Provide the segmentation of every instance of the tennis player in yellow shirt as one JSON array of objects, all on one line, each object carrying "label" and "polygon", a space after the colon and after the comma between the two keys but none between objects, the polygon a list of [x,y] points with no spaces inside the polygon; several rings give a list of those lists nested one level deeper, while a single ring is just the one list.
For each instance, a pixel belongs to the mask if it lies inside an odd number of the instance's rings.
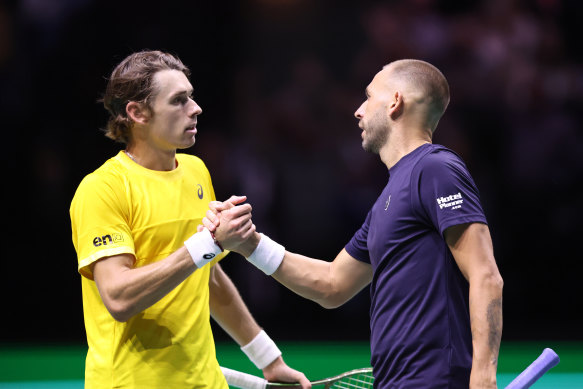
[{"label": "tennis player in yellow shirt", "polygon": [[254,320],[231,281],[217,262],[231,250],[236,250],[256,230],[251,220],[251,206],[244,203],[246,197],[231,197],[237,205],[222,215],[226,221],[213,234],[199,226],[209,204],[215,197],[209,172],[200,158],[176,152],[191,147],[195,142],[197,119],[202,110],[192,98],[193,88],[188,78],[190,70],[174,55],[157,51],[141,51],[128,56],[113,70],[102,102],[111,115],[105,132],[108,137],[125,144],[126,148],[83,179],[76,192],[70,208],[73,241],[78,257],[78,269],[81,275],[85,326],[89,348],[86,361],[85,388],[228,388],[218,363],[210,324],[210,315],[232,337],[268,380],[300,382],[305,389],[311,386],[304,375],[286,365],[277,346]]}]

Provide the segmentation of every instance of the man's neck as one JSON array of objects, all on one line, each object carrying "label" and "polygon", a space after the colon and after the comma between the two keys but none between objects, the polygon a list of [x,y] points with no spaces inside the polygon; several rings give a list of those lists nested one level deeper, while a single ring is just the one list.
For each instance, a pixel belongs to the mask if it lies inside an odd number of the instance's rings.
[{"label": "man's neck", "polygon": [[397,133],[393,132],[391,137],[380,151],[379,154],[382,162],[386,165],[388,170],[392,167],[403,157],[424,144],[431,143],[431,138],[428,136],[398,136]]},{"label": "man's neck", "polygon": [[151,170],[164,171],[171,171],[177,167],[176,156],[176,150],[164,150],[152,148],[142,144],[132,144],[127,147],[125,151],[128,156],[135,162],[144,167]]}]

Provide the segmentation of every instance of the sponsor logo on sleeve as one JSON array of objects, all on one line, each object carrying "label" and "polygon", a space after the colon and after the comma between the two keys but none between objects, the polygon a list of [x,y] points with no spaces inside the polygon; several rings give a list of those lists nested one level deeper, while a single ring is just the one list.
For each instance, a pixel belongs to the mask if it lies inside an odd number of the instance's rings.
[{"label": "sponsor logo on sleeve", "polygon": [[197,194],[199,199],[202,199],[203,197],[203,189],[201,185],[199,184],[197,184],[198,189],[197,190]]},{"label": "sponsor logo on sleeve", "polygon": [[456,193],[458,194],[454,194],[444,197],[440,197],[436,199],[437,203],[441,209],[447,208],[452,209],[456,209],[460,208],[463,203],[463,198],[460,192]]},{"label": "sponsor logo on sleeve", "polygon": [[111,234],[107,234],[102,236],[98,236],[93,239],[93,243],[94,247],[105,246],[125,241],[123,240],[123,235],[119,233],[113,233]]}]

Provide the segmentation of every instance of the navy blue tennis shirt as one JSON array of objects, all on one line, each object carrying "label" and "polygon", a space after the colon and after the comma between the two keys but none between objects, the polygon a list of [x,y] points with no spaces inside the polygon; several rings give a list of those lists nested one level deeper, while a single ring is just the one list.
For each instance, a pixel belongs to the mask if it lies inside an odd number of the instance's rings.
[{"label": "navy blue tennis shirt", "polygon": [[372,265],[370,324],[371,332],[371,362],[375,379],[375,388],[468,388],[472,363],[472,341],[469,314],[469,285],[459,269],[444,239],[444,231],[451,226],[473,222],[486,223],[477,188],[464,163],[458,155],[441,145],[425,144],[406,155],[390,168],[388,183],[368,214],[364,223],[345,247],[348,253],[355,258]]}]

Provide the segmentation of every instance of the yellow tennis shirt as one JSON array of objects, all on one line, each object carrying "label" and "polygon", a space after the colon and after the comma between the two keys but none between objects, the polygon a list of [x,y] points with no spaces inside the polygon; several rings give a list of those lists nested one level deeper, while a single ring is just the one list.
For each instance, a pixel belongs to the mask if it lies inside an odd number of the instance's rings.
[{"label": "yellow tennis shirt", "polygon": [[94,171],[85,177],[77,189],[70,208],[73,241],[78,257],[78,269],[81,275],[84,316],[88,345],[85,376],[85,388],[228,388],[218,363],[210,325],[209,286],[210,267],[226,254],[218,256],[215,262],[196,271],[177,287],[154,305],[124,322],[114,320],[103,303],[93,278],[89,265],[103,257],[125,253],[134,254],[137,268],[163,259],[178,249],[196,230],[215,195],[208,170],[199,158],[185,154],[177,154],[178,167],[171,171],[155,171],[147,169],[132,161],[123,151]]}]

